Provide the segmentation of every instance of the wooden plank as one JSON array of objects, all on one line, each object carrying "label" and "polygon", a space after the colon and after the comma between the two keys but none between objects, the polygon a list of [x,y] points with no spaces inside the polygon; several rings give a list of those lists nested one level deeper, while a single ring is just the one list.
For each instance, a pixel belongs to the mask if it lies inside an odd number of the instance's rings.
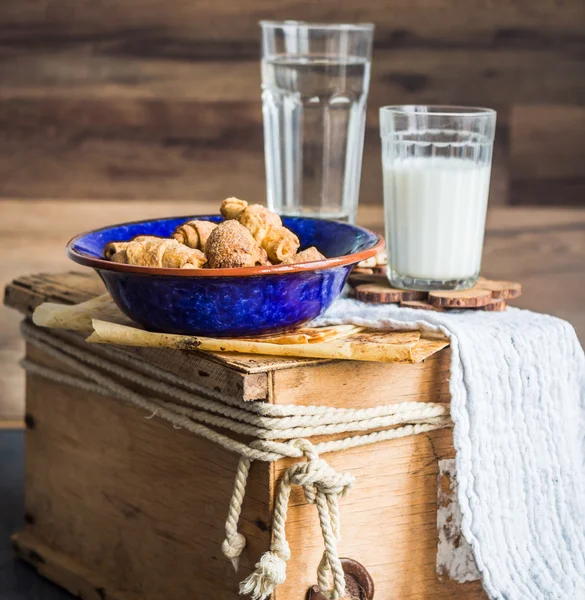
[{"label": "wooden plank", "polygon": [[[488,236],[495,237],[514,237],[519,235],[549,233],[554,231],[579,230],[585,225],[585,210],[579,209],[570,209],[559,207],[545,207],[515,208],[507,207],[488,210],[487,224],[486,231]],[[372,210],[368,213],[372,215],[374,211]]]},{"label": "wooden plank", "polygon": [[265,400],[268,395],[268,378],[266,372],[250,373],[244,373],[224,368],[225,362],[199,357],[195,360],[190,352],[176,351],[170,351],[142,348],[126,348],[120,350],[125,353],[138,356],[148,362],[215,391],[247,401],[252,400]]},{"label": "wooden plank", "polygon": [[[233,398],[245,401],[258,400],[266,400],[268,396],[268,376],[264,372],[249,374],[226,367],[226,364],[207,353],[198,353],[170,350],[165,351],[153,348],[110,347],[93,345],[88,347],[95,354],[104,358],[118,362],[123,365],[127,365],[125,358],[139,358],[144,364],[157,366],[184,379],[195,383],[203,388]],[[85,342],[85,336],[72,332],[53,330],[52,334],[82,349],[87,350],[88,346]]]},{"label": "wooden plank", "polygon": [[[522,306],[526,301],[535,301],[537,296],[545,297],[548,292],[546,285],[547,279],[556,274],[565,275],[568,285],[572,277],[582,281],[584,267],[582,257],[585,250],[585,223],[576,220],[571,224],[537,228],[519,228],[515,230],[494,231],[490,234],[489,230],[484,252],[484,266],[482,274],[489,279],[500,279],[517,281],[523,284],[528,276],[538,276],[543,285],[538,294],[530,296],[528,290],[524,289],[522,298],[513,301],[514,305]],[[580,213],[585,216],[585,211],[573,211],[577,220]],[[551,303],[550,310],[555,308]]]},{"label": "wooden plank", "polygon": [[[262,201],[265,196],[260,94],[260,73],[256,50],[252,59],[227,61],[175,60],[150,54],[139,57],[118,54],[91,38],[59,49],[12,49],[0,66],[0,196],[116,198],[151,198],[220,197],[234,192]],[[556,50],[528,49],[521,44],[511,49],[475,49],[471,61],[467,48],[436,48],[416,47],[381,49],[376,52],[370,92],[361,194],[363,202],[378,202],[382,198],[377,109],[391,98],[393,103],[444,103],[483,104],[488,97],[490,105],[499,110],[499,132],[504,132],[510,105],[534,101],[585,103],[585,89],[580,52],[570,48]],[[494,181],[504,180],[502,149],[495,152]],[[232,192],[225,187],[228,177]]]},{"label": "wooden plank", "polygon": [[[189,216],[199,214],[219,214],[218,204],[223,198],[211,198],[173,200],[161,199],[154,201],[137,200],[125,202],[102,198],[98,203],[84,202],[85,198],[78,197],[67,200],[54,201],[45,196],[23,204],[23,199],[8,199],[0,200],[0,224],[2,235],[23,259],[33,257],[38,261],[42,259],[47,247],[43,246],[40,252],[37,244],[50,243],[54,248],[53,263],[57,257],[61,259],[62,268],[75,266],[65,257],[64,248],[67,240],[81,232],[89,229],[102,227],[113,223],[144,219],[177,216]],[[30,240],[22,240],[24,232],[35,236],[35,246],[31,247]],[[29,254],[24,253],[28,246]]]},{"label": "wooden plank", "polygon": [[[33,201],[46,196],[68,200],[82,197],[87,200],[119,199],[124,200],[158,201],[162,197],[175,202],[191,198],[211,199],[212,212],[217,212],[217,201],[229,195],[243,196],[251,201],[265,203],[264,159],[261,149],[262,126],[258,125],[255,133],[250,135],[250,141],[257,140],[255,149],[230,148],[229,144],[217,147],[211,142],[194,137],[190,138],[124,139],[117,137],[73,135],[69,138],[51,136],[41,137],[17,134],[0,146],[0,197],[23,197]],[[366,133],[362,172],[361,204],[383,202],[379,135],[377,131],[370,128]],[[499,144],[496,150],[490,197],[490,203],[504,204],[507,197],[507,182],[504,145]],[[200,200],[192,200],[193,208],[200,204]]]},{"label": "wooden plank", "polygon": [[584,10],[580,0],[567,0],[560,11],[556,0],[520,0],[470,3],[465,0],[443,0],[430,4],[424,0],[395,0],[389,9],[375,0],[365,0],[358,6],[348,0],[326,0],[316,3],[305,0],[289,0],[275,5],[269,0],[251,0],[246,4],[247,18],[242,18],[241,5],[237,2],[225,0],[213,3],[193,3],[186,0],[173,0],[169,2],[149,2],[147,11],[143,0],[129,0],[122,5],[113,0],[105,0],[97,4],[87,0],[42,0],[32,3],[5,0],[0,7],[0,17],[6,25],[2,38],[7,48],[23,46],[33,38],[37,47],[75,44],[89,38],[115,53],[141,55],[161,52],[178,60],[195,56],[257,53],[259,30],[257,22],[268,15],[275,20],[297,19],[315,22],[375,22],[380,43],[389,46],[403,47],[415,44],[484,47],[546,46],[553,42],[573,44],[581,39]]},{"label": "wooden plank", "polygon": [[52,281],[46,279],[42,274],[20,277],[6,287],[4,295],[4,302],[6,306],[17,310],[26,316],[31,316],[35,309],[40,303],[48,301],[66,304],[73,304],[85,301],[105,292],[100,279],[91,272],[89,277],[83,279],[87,280],[75,290],[71,290],[67,286],[68,277],[73,273],[62,273],[64,274],[51,276]]},{"label": "wooden plank", "polygon": [[543,180],[582,177],[585,169],[585,106],[549,104],[545,105],[517,105],[512,108],[510,123],[510,148],[511,176],[513,180],[534,179]]},{"label": "wooden plank", "polygon": [[40,302],[49,301],[66,304],[75,304],[104,293],[104,287],[98,276],[90,271],[83,271],[77,272],[71,271],[66,273],[56,274],[47,274],[29,275],[18,278],[14,283],[6,288],[4,298],[5,304],[19,310],[29,317]]},{"label": "wooden plank", "polygon": [[[245,61],[236,56],[227,61],[171,60],[153,55],[137,57],[114,54],[107,48],[89,42],[58,50],[31,49],[11,51],[6,61],[0,62],[2,125],[12,133],[49,134],[59,139],[72,130],[88,135],[103,132],[143,139],[161,131],[169,140],[195,137],[217,139],[231,126],[236,143],[246,143],[246,137],[238,135],[243,129],[261,124],[260,97],[260,66],[257,52]],[[489,98],[489,105],[502,111],[513,104],[530,104],[537,97],[540,103],[581,104],[585,98],[580,49],[555,49],[545,50],[525,48],[472,50],[472,61],[469,48],[432,48],[380,49],[375,51],[369,97],[369,124],[376,130],[378,106],[389,103],[436,103],[484,104]],[[508,114],[501,114],[500,123],[508,122]]]},{"label": "wooden plank", "polygon": [[[461,585],[448,580],[439,583],[435,570],[438,537],[436,522],[438,459],[453,456],[451,430],[444,430],[326,455],[326,459],[334,469],[351,472],[356,478],[356,483],[349,496],[341,501],[342,542],[340,548],[341,555],[358,560],[369,570],[375,582],[376,594],[382,598],[401,600],[424,598],[451,599],[482,599],[486,597],[479,582]],[[426,402],[449,402],[449,380],[450,350],[445,350],[417,365],[375,365],[364,363],[348,365],[341,362],[280,371],[273,374],[272,398],[274,403],[327,406],[341,408],[372,408],[381,405],[411,401]],[[301,490],[293,489],[288,518],[287,534],[292,556],[288,564],[288,581],[276,591],[275,600],[302,598],[309,586],[316,583],[316,569],[322,553],[322,541],[315,507],[305,504]],[[274,464],[274,480],[278,480],[292,461],[285,459]],[[317,441],[331,440],[331,436],[320,436]],[[382,540],[393,540],[389,545]]]},{"label": "wooden plank", "polygon": [[17,556],[31,565],[38,573],[67,590],[76,597],[86,600],[134,600],[139,600],[139,596],[133,594],[121,593],[113,588],[101,575],[78,563],[71,557],[56,551],[38,539],[32,534],[26,531],[14,533],[11,539],[14,551]]},{"label": "wooden plank", "polygon": [[[438,459],[453,455],[451,430],[441,430],[422,435],[384,442],[371,446],[327,454],[326,460],[337,471],[349,471],[357,480],[349,495],[340,502],[342,530],[340,555],[357,560],[366,567],[374,579],[377,597],[390,600],[447,599],[483,599],[487,597],[479,581],[460,585],[450,580],[439,581],[436,574],[437,526],[437,491]],[[287,522],[287,536],[291,549],[291,557],[287,565],[287,581],[275,592],[275,600],[301,599],[308,588],[316,583],[316,568],[324,551],[316,508],[305,503],[301,489],[293,488]],[[292,461],[283,460],[276,462],[274,476],[277,481]]]},{"label": "wooden plank", "polygon": [[[144,412],[131,405],[61,385],[30,375],[27,382],[27,394],[26,535],[74,562],[73,566],[51,563],[44,573],[51,577],[59,567],[86,579],[85,569],[97,570],[106,590],[145,600],[155,600],[161,597],[202,597],[220,600],[237,600],[237,582],[251,570],[259,555],[269,545],[270,496],[267,464],[255,464],[251,471],[241,525],[249,544],[242,557],[240,574],[235,574],[231,565],[221,554],[221,545],[225,536],[224,525],[239,457],[157,419],[146,420]],[[28,353],[35,361],[60,369],[64,367],[33,348]]]},{"label": "wooden plank", "polygon": [[12,141],[0,136],[0,197],[18,196],[32,199],[42,197],[65,198],[85,197],[89,199],[111,198],[156,200],[162,198],[176,199],[203,198],[221,199],[230,195],[244,196],[258,202],[264,202],[265,194],[263,157],[258,147],[256,152],[232,151],[227,146],[222,149],[206,148],[203,140],[189,140],[145,142],[139,140],[108,138],[84,138],[82,134],[69,138],[12,137]]},{"label": "wooden plank", "polygon": [[565,105],[525,105],[513,107],[511,115],[510,138],[510,151],[511,203],[516,204],[530,204],[585,205],[585,106]]},{"label": "wooden plank", "polygon": [[331,406],[339,406],[352,397],[352,408],[366,408],[387,404],[410,401],[449,401],[449,387],[450,349],[445,349],[421,363],[413,365],[352,362],[350,367],[353,377],[347,377],[348,365],[341,361],[282,370],[272,373],[270,399],[285,404]]},{"label": "wooden plank", "polygon": [[[0,129],[6,134],[0,154],[0,175],[5,194],[23,188],[23,178],[30,177],[38,182],[25,193],[30,196],[48,195],[54,197],[69,196],[139,198],[222,198],[231,193],[248,194],[261,200],[265,197],[262,146],[261,108],[256,97],[253,104],[228,102],[217,105],[212,98],[208,102],[180,100],[179,92],[173,91],[176,96],[172,101],[160,99],[139,100],[86,98],[75,100],[66,97],[29,100],[17,97],[0,103]],[[240,173],[228,190],[225,186],[225,174]],[[182,73],[176,85],[183,85],[184,77]],[[158,90],[150,90],[147,94],[159,94]]]},{"label": "wooden plank", "polygon": [[553,205],[571,207],[583,207],[585,204],[585,178],[581,177],[572,178],[537,180],[523,180],[511,181],[509,185],[510,195],[510,202],[516,206],[549,206]]}]

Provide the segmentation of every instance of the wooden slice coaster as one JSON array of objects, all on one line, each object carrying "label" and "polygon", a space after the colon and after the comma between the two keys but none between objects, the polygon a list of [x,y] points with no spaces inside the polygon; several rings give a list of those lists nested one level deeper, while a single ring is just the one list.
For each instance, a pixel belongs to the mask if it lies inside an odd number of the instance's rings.
[{"label": "wooden slice coaster", "polygon": [[490,290],[484,289],[473,288],[468,290],[454,291],[443,291],[429,292],[428,300],[431,305],[449,308],[477,308],[485,306],[492,302],[492,294]]},{"label": "wooden slice coaster", "polygon": [[401,301],[400,306],[409,308],[427,310],[438,312],[444,312],[445,308],[438,306],[433,305],[428,302],[420,300],[422,301]]},{"label": "wooden slice coaster", "polygon": [[505,311],[507,306],[507,300],[519,297],[522,291],[522,287],[519,283],[507,281],[496,281],[480,277],[475,287],[469,290],[425,292],[421,291],[404,290],[391,287],[386,278],[385,267],[380,266],[365,268],[357,268],[353,270],[348,281],[354,289],[354,297],[361,301],[370,303],[389,304],[399,303],[403,306],[416,309],[441,311],[452,309],[478,309],[497,312]]},{"label": "wooden slice coaster", "polygon": [[475,287],[479,289],[486,289],[491,291],[493,298],[504,300],[505,299],[511,299],[519,297],[522,292],[522,288],[521,284],[515,282],[490,280],[480,277]]},{"label": "wooden slice coaster", "polygon": [[491,303],[479,308],[481,310],[485,311],[502,312],[506,310],[507,305],[504,300],[496,300],[491,302]]},{"label": "wooden slice coaster", "polygon": [[375,284],[366,284],[358,285],[355,289],[355,298],[363,302],[384,304],[393,303],[399,303],[403,301],[418,300],[426,299],[427,293],[425,292],[410,290],[404,290],[393,288],[387,283],[379,283]]},{"label": "wooden slice coaster", "polygon": [[350,286],[354,288],[359,285],[366,284],[372,284],[387,285],[388,281],[385,275],[375,274],[362,274],[358,273],[354,275],[353,271],[347,282]]}]

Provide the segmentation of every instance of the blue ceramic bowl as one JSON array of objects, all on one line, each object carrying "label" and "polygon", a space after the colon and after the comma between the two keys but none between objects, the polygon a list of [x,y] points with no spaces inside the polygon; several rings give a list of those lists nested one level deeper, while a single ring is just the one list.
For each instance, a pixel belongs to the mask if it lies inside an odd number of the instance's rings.
[{"label": "blue ceramic bowl", "polygon": [[357,263],[378,253],[384,247],[382,238],[368,230],[340,222],[300,217],[283,217],[283,223],[299,237],[302,249],[315,245],[328,259],[298,264],[226,269],[178,269],[143,267],[111,262],[103,259],[103,248],[109,241],[125,241],[141,234],[169,237],[178,225],[190,219],[221,221],[219,216],[192,216],[141,221],[110,226],[76,236],[67,244],[67,256],[77,263],[94,268],[102,279],[115,302],[126,315],[149,330],[171,333],[219,337],[249,336],[283,331],[297,327],[321,315],[340,293],[351,270]]}]

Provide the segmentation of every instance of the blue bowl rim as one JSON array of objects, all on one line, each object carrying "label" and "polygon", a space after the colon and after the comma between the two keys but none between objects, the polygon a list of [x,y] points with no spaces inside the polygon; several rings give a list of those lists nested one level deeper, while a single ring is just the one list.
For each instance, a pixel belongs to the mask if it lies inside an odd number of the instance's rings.
[{"label": "blue bowl rim", "polygon": [[[187,215],[189,216],[168,217],[146,219],[114,224],[81,233],[75,236],[67,243],[66,250],[67,257],[78,264],[100,270],[147,275],[182,277],[244,277],[248,276],[286,274],[326,269],[355,264],[374,256],[383,250],[385,246],[382,236],[368,229],[355,225],[349,225],[356,229],[374,236],[378,240],[371,247],[356,253],[315,261],[295,264],[232,268],[194,269],[165,268],[128,265],[90,256],[75,249],[74,244],[85,236],[116,227],[148,223],[159,220],[174,219],[183,219],[187,220],[206,219],[213,217],[221,217],[221,215]],[[308,217],[295,217],[306,220],[324,220]],[[339,221],[325,220],[329,222],[337,222],[348,225]]]}]

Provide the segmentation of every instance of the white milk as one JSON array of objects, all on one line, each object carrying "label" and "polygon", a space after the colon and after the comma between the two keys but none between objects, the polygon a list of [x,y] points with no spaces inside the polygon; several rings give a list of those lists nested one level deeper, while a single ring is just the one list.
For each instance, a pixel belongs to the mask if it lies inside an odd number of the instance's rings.
[{"label": "white milk", "polygon": [[430,157],[396,159],[390,164],[384,165],[384,187],[386,218],[386,240],[389,252],[389,261],[394,271],[404,277],[433,280],[452,280],[468,278],[477,275],[480,269],[490,177],[490,165],[459,158]]}]

